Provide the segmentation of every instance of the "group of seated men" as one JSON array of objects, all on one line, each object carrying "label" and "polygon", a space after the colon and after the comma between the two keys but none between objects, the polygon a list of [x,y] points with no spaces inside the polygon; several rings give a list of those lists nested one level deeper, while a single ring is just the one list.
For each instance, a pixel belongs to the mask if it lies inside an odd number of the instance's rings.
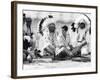
[{"label": "group of seated men", "polygon": [[[74,57],[80,57],[81,55],[81,51],[82,53],[81,49],[89,43],[86,40],[86,35],[89,31],[90,33],[90,28],[86,30],[85,30],[87,26],[86,25],[84,22],[82,22],[78,24],[78,29],[77,27],[76,29],[74,24],[76,23],[72,23],[70,32],[69,31],[69,27],[65,24],[62,26],[61,27],[58,33],[56,30],[57,28],[56,23],[53,18],[54,17],[49,16],[45,18],[43,19],[45,20],[41,19],[44,20],[39,23],[41,23],[39,32],[40,32],[42,40],[41,38],[42,41],[43,39],[44,44],[41,44],[42,46],[42,48],[40,49],[36,49],[35,47],[35,38],[34,40],[32,39],[36,37],[33,37],[34,34],[32,33],[29,35],[25,34],[23,40],[24,38],[23,43],[23,48],[24,58],[23,56],[24,61],[27,60],[29,60],[31,62],[33,58],[37,58],[38,57],[43,58],[41,57],[48,56],[53,56],[51,57],[53,61],[54,60],[63,60]],[[75,45],[75,47],[71,42],[71,32],[70,34],[71,30],[75,35],[75,33],[77,34],[77,38],[75,38],[76,42],[76,43],[80,43]],[[82,35],[83,36],[81,41],[78,41],[78,39],[80,36],[78,35],[79,29],[80,29],[84,31],[85,29],[84,36]],[[88,53],[90,53],[89,50]],[[42,29],[43,28],[45,29]],[[41,43],[41,40],[40,42]]]}]

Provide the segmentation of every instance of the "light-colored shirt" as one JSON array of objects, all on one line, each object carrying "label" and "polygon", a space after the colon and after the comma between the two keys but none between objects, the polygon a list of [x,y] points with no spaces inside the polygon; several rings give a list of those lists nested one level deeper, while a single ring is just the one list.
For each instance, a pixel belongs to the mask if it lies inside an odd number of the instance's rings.
[{"label": "light-colored shirt", "polygon": [[63,46],[67,48],[68,48],[68,45],[70,41],[70,37],[68,33],[66,33],[66,38],[64,37],[62,33],[60,34],[59,34],[57,38],[58,46],[59,47]]},{"label": "light-colored shirt", "polygon": [[43,37],[42,35],[39,41],[39,48],[42,52],[43,50],[43,49],[50,45],[54,46],[55,48],[57,43],[55,42],[57,41],[56,36],[57,38],[56,33],[53,34],[48,32],[47,30],[46,33],[45,31]]}]

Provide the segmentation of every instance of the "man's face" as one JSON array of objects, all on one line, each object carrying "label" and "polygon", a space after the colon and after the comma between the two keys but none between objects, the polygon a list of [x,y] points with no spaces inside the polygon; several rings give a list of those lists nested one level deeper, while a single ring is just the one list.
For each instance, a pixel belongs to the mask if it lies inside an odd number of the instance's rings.
[{"label": "man's face", "polygon": [[75,26],[77,30],[78,35],[80,35],[78,41],[80,41],[80,43],[83,39],[85,32],[87,28],[86,29],[86,24],[82,22],[80,24],[80,22],[76,24],[75,25]]},{"label": "man's face", "polygon": [[62,28],[62,34],[65,35],[66,35],[66,31]]},{"label": "man's face", "polygon": [[54,33],[56,28],[54,23],[50,23],[48,26],[49,31],[50,33]]}]

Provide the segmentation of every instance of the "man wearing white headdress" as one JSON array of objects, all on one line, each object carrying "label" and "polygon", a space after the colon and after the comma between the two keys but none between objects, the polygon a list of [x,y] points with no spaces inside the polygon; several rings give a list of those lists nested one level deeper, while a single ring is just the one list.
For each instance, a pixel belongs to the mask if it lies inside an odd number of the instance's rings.
[{"label": "man wearing white headdress", "polygon": [[44,55],[54,55],[55,54],[56,40],[56,19],[52,17],[51,19],[51,17],[47,17],[43,23],[42,26],[42,33],[43,35],[39,42],[39,48],[41,51],[41,53],[39,54]]},{"label": "man wearing white headdress", "polygon": [[[72,47],[72,53],[74,54],[78,52],[80,52],[80,54],[87,53],[89,53],[84,49],[88,49],[87,48],[83,49],[85,45],[86,47],[88,43],[90,45],[90,41],[91,43],[90,39],[88,42],[88,38],[90,37],[85,37],[88,35],[89,29],[91,26],[91,21],[87,15],[83,14],[79,15],[81,16],[77,16],[79,17],[77,18],[76,19],[73,26],[75,31],[71,31],[70,34],[70,39],[71,37],[70,44]],[[89,49],[91,47],[89,46],[88,46]]]}]

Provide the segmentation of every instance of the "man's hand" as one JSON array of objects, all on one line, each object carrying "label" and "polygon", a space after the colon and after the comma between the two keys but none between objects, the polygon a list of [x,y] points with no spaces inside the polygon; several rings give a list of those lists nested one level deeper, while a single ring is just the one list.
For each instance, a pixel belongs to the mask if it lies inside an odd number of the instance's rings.
[{"label": "man's hand", "polygon": [[78,54],[77,53],[80,49],[80,47],[75,47],[72,51],[72,55]]}]

